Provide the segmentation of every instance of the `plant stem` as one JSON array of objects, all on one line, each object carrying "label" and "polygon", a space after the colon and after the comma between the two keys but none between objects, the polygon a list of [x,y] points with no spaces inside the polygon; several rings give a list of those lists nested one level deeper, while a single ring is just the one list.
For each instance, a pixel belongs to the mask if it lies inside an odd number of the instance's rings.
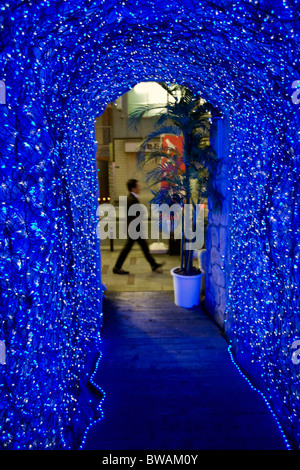
[{"label": "plant stem", "polygon": [[181,237],[181,271],[185,270],[184,269],[184,242],[185,244],[184,235],[184,205],[182,205],[182,211],[181,218],[182,216],[181,232],[182,230]]}]

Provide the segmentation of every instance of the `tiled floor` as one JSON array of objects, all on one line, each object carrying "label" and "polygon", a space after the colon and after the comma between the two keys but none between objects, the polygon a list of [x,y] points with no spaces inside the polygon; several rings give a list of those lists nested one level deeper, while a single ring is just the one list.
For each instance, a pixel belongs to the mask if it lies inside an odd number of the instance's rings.
[{"label": "tiled floor", "polygon": [[180,260],[180,256],[170,256],[167,254],[153,254],[158,263],[165,262],[162,273],[153,273],[141,250],[138,245],[134,246],[123,266],[123,268],[129,271],[130,275],[118,275],[111,273],[121,248],[119,244],[112,253],[108,246],[101,248],[102,268],[102,281],[109,292],[140,291],[173,291],[173,279],[170,273],[171,268],[179,266]]}]

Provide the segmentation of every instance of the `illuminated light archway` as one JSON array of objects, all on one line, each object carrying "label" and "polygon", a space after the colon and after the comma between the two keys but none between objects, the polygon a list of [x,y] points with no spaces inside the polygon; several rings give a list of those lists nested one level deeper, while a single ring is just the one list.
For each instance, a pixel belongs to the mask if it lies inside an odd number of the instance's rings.
[{"label": "illuminated light archway", "polygon": [[54,1],[50,3],[41,0],[30,6],[21,3],[14,7],[2,6],[0,16],[2,28],[0,78],[6,85],[6,104],[0,104],[1,232],[0,282],[1,304],[0,340],[6,344],[6,365],[0,365],[1,445],[5,448],[75,448],[94,413],[94,406],[86,401],[82,392],[88,380],[87,359],[94,348],[101,351],[101,285],[99,251],[95,235],[96,219],[96,186],[94,120],[109,103],[140,82],[146,80],[182,83],[199,92],[228,116],[230,125],[230,154],[226,163],[231,197],[231,232],[230,287],[225,316],[225,332],[232,343],[235,356],[245,368],[261,378],[259,385],[267,394],[274,409],[292,439],[299,443],[299,369],[291,360],[291,346],[298,333],[299,289],[299,126],[299,106],[291,99],[292,85],[299,77],[299,34],[293,22],[299,12],[295,1],[287,9],[285,2],[238,2],[151,1]]}]

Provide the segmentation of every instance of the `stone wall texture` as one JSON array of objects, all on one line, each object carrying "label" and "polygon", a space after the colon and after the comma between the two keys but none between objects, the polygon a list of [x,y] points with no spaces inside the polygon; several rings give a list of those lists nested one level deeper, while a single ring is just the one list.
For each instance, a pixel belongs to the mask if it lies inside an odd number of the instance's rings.
[{"label": "stone wall texture", "polygon": [[206,239],[206,248],[207,252],[206,259],[205,292],[205,299],[204,304],[205,308],[214,318],[221,327],[225,329],[225,313],[228,300],[230,261],[230,218],[231,204],[229,188],[228,189],[229,181],[229,125],[228,118],[225,116],[214,120],[215,132],[213,133],[212,144],[217,152],[220,163],[215,178],[214,183],[216,188],[221,194],[223,198],[223,203],[221,212],[215,213],[211,210],[212,206],[211,201],[208,201],[208,221]]}]

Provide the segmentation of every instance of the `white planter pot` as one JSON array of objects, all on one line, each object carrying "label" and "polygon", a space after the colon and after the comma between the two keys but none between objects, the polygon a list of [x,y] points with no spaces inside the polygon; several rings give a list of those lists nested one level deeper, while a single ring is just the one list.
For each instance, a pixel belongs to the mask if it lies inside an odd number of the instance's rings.
[{"label": "white planter pot", "polygon": [[186,276],[178,274],[177,275],[174,271],[179,268],[173,268],[171,271],[171,275],[173,276],[174,296],[175,304],[181,307],[191,308],[200,304],[201,281],[203,274],[202,272],[196,275]]}]

